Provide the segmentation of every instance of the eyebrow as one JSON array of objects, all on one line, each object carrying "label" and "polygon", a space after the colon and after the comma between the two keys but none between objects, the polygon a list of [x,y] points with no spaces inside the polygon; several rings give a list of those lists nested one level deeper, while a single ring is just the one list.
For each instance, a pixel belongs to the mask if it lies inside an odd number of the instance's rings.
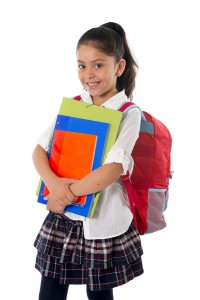
[{"label": "eyebrow", "polygon": [[[103,59],[97,59],[90,62],[94,63],[98,61],[106,61]],[[77,62],[82,63],[84,63],[84,61],[78,60],[77,61]]]}]

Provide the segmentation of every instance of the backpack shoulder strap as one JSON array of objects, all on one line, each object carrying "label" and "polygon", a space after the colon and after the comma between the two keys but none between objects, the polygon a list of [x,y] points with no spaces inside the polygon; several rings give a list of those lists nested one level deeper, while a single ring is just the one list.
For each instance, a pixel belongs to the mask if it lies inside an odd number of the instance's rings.
[{"label": "backpack shoulder strap", "polygon": [[143,112],[140,108],[139,106],[132,102],[128,101],[127,101],[123,103],[122,103],[120,107],[118,108],[118,112],[119,111],[123,112],[123,114],[129,113],[127,112],[133,108],[138,108],[140,110],[141,114],[141,119],[142,121],[146,121],[146,120],[145,116]]},{"label": "backpack shoulder strap", "polygon": [[118,111],[120,111],[124,113],[124,112],[128,112],[128,110],[133,108],[138,106],[132,102],[125,101],[127,102],[123,102],[118,109]]},{"label": "backpack shoulder strap", "polygon": [[71,98],[78,101],[81,101],[81,96],[79,95]]}]

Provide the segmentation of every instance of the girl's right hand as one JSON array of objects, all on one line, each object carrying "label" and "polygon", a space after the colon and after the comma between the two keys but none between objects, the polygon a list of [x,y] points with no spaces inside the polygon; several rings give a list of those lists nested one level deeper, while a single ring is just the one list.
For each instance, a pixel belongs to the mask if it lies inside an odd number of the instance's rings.
[{"label": "girl's right hand", "polygon": [[44,199],[48,200],[47,209],[52,211],[56,213],[64,213],[64,210],[66,206],[70,205],[76,201],[78,197],[76,197],[72,194],[68,188],[69,185],[73,183],[79,181],[76,179],[66,178],[62,178],[55,176],[54,177],[48,185],[49,194]]}]

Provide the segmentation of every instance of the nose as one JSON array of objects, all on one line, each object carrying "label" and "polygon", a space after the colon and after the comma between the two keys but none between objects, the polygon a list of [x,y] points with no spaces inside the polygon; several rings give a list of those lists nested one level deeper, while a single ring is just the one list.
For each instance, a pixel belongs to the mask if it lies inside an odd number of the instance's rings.
[{"label": "nose", "polygon": [[90,79],[95,77],[95,73],[93,68],[92,67],[88,67],[86,70],[86,74],[85,74],[87,79]]}]

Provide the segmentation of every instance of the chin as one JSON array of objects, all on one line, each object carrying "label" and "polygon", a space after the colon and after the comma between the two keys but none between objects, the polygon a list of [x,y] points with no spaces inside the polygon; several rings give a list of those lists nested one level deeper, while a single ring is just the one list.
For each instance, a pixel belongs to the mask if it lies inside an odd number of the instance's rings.
[{"label": "chin", "polygon": [[99,95],[99,93],[97,93],[94,91],[88,90],[88,91],[92,97],[98,97]]}]

